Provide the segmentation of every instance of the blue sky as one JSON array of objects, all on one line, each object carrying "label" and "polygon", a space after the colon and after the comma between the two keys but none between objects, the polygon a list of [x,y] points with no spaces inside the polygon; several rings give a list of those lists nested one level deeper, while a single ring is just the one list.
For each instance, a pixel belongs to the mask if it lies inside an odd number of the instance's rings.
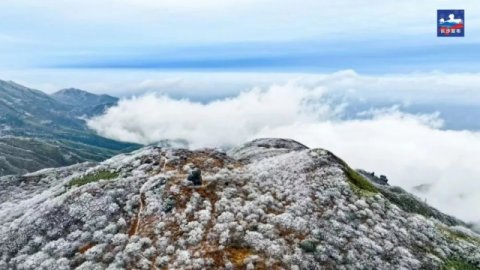
[{"label": "blue sky", "polygon": [[[7,0],[0,2],[0,69],[57,68],[108,69],[154,69],[164,71],[227,71],[272,72],[328,72],[346,69],[352,69],[364,73],[402,73],[438,70],[448,72],[478,72],[480,56],[480,5],[474,0],[382,1],[378,0],[362,1],[347,0],[333,1],[306,0],[300,1],[282,0],[234,1],[206,0],[199,3],[183,0],[174,1],[130,0],[81,1],[77,0],[60,1]],[[466,9],[466,38],[436,38],[436,9],[446,8]]]}]

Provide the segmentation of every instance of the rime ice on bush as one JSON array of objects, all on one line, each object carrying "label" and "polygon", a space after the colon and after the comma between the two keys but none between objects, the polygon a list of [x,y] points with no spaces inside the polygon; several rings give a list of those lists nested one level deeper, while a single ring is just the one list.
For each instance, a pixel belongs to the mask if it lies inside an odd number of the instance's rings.
[{"label": "rime ice on bush", "polygon": [[[118,156],[97,165],[84,164],[63,168],[46,170],[23,177],[0,177],[0,269],[238,269],[314,269],[330,266],[340,269],[438,269],[444,266],[457,265],[480,266],[480,237],[462,222],[439,212],[398,188],[372,183],[350,168],[342,160],[325,150],[308,148],[292,140],[260,139],[233,149],[226,154],[215,150],[202,150],[194,151],[148,147],[132,153]],[[115,172],[115,178],[81,182],[84,185],[68,185],[71,181],[101,171]]]}]

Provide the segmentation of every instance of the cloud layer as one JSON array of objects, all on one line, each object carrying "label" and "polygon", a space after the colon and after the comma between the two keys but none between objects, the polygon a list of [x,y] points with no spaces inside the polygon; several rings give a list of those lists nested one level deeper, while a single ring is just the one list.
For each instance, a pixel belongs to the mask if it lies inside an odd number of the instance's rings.
[{"label": "cloud layer", "polygon": [[105,136],[122,140],[147,144],[163,139],[186,139],[194,147],[234,145],[240,143],[266,129],[281,127],[298,123],[311,123],[332,117],[335,113],[335,109],[319,101],[324,93],[322,88],[309,89],[292,84],[281,86],[272,86],[267,91],[257,88],[240,94],[236,97],[213,101],[206,104],[184,100],[177,100],[164,96],[148,94],[141,97],[123,101],[116,107],[110,109],[107,114],[91,120],[89,126]]},{"label": "cloud layer", "polygon": [[[474,1],[464,1],[461,8],[468,10],[468,39],[439,39],[435,36],[436,12],[439,7],[438,1],[430,0],[420,2],[412,0],[396,1],[370,0],[368,4],[353,0],[329,1],[307,0],[302,1],[284,0],[189,1],[185,0],[111,0],[97,1],[91,0],[45,1],[18,0],[14,1],[0,1],[0,15],[2,22],[0,33],[0,68],[64,67],[75,68],[156,68],[164,70],[237,70],[302,71],[307,72],[353,68],[367,72],[399,72],[415,70],[476,71],[479,57],[478,46],[480,39],[480,6]],[[442,6],[456,6],[458,1],[444,0]]]},{"label": "cloud layer", "polygon": [[116,139],[144,143],[150,143],[165,139],[187,139],[193,148],[225,146],[239,144],[258,137],[286,137],[295,139],[312,147],[322,147],[332,151],[349,162],[352,166],[374,171],[388,176],[392,184],[401,186],[411,191],[414,186],[428,184],[432,186],[430,190],[420,195],[433,205],[446,212],[472,222],[480,222],[480,210],[474,206],[480,205],[480,169],[478,165],[478,153],[480,153],[480,133],[465,131],[453,131],[440,129],[442,122],[438,115],[416,115],[404,113],[395,108],[363,112],[362,119],[342,120],[342,110],[348,104],[332,103],[329,97],[329,91],[337,88],[322,81],[324,85],[306,86],[297,82],[246,91],[234,97],[203,103],[174,99],[167,96],[151,94],[123,101],[116,107],[112,108],[104,115],[90,120],[89,126],[105,136]]}]

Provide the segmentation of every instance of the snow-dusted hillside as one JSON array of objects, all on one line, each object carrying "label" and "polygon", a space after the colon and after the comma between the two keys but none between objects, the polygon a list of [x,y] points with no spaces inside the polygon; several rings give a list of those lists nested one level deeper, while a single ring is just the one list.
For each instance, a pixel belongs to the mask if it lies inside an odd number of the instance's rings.
[{"label": "snow-dusted hillside", "polygon": [[44,168],[65,166],[87,161],[99,161],[104,160],[120,153],[129,152],[141,146],[129,143],[119,142],[99,136],[87,128],[85,120],[78,118],[82,116],[92,116],[102,112],[104,108],[116,102],[116,98],[91,94],[87,92],[76,90],[67,90],[61,91],[54,95],[50,96],[38,90],[31,89],[10,81],[0,81],[0,176],[11,175],[19,175],[39,170]]},{"label": "snow-dusted hillside", "polygon": [[[416,200],[409,196],[408,205],[397,199],[395,188],[377,186],[351,169],[341,160],[326,150],[308,148],[294,141],[275,139],[262,139],[238,147],[227,154],[214,150],[202,150],[194,151],[148,147],[130,154],[117,156],[98,165],[84,164],[58,169],[51,169],[20,177],[0,177],[0,269],[271,269],[439,269],[443,267],[454,269],[474,269],[480,267],[480,236],[462,226],[462,222],[438,213],[430,215],[426,207],[416,207]],[[201,174],[202,185],[195,186],[191,180],[200,180],[199,170]]]}]

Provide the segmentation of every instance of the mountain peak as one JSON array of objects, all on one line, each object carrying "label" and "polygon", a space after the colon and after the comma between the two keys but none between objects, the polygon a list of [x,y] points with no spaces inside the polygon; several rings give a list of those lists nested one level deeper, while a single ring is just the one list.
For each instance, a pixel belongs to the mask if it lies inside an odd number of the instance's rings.
[{"label": "mountain peak", "polygon": [[52,97],[62,102],[72,105],[85,105],[85,101],[87,106],[97,106],[102,104],[115,103],[118,101],[118,98],[111,96],[103,94],[99,95],[91,93],[87,91],[75,88],[67,88],[58,91],[52,94]]},{"label": "mountain peak", "polygon": [[321,149],[310,149],[292,140],[276,139],[264,139],[245,144],[229,154],[209,149],[192,151],[184,149],[147,147],[129,154],[120,155],[96,165],[88,164],[59,169],[48,170],[15,178],[0,178],[0,234],[0,268],[45,269],[75,268],[82,269],[355,269],[437,269],[457,263],[477,268],[480,264],[480,236],[459,223],[447,224],[431,216],[416,211],[416,201],[409,201],[409,208],[401,207],[382,192],[381,187],[352,170],[346,163],[328,151]]},{"label": "mountain peak", "polygon": [[88,92],[87,91],[75,88],[66,88],[68,89],[63,89],[51,95],[53,98],[62,103],[73,107],[76,115],[81,116],[91,116],[103,113],[106,108],[116,105],[119,99],[115,97],[107,95],[99,95]]},{"label": "mountain peak", "polygon": [[66,89],[62,89],[52,94],[52,95],[65,94],[86,94],[95,95],[87,91],[75,88],[64,88]]}]

